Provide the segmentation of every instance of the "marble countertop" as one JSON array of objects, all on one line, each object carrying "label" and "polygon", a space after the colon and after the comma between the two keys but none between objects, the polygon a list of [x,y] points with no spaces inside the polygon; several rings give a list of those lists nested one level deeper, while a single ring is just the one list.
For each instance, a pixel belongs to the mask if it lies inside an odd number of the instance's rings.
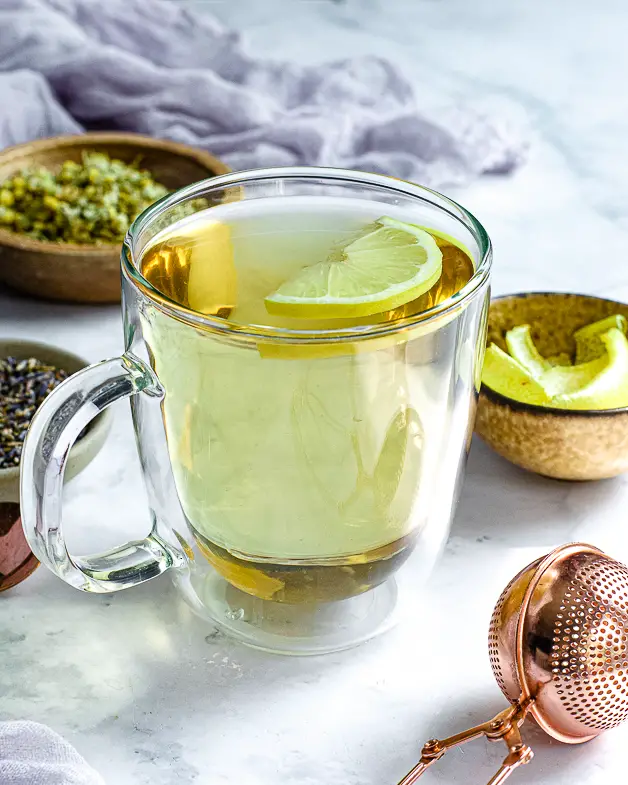
[{"label": "marble countertop", "polygon": [[[42,721],[67,737],[111,785],[329,785],[393,785],[415,763],[422,742],[486,719],[505,705],[492,676],[486,651],[486,630],[493,604],[510,576],[533,558],[568,540],[587,540],[628,561],[628,477],[597,483],[567,484],[529,475],[504,462],[475,440],[465,485],[447,549],[432,577],[414,621],[358,649],[321,658],[281,658],[250,650],[229,641],[192,615],[177,597],[167,576],[115,596],[91,596],[73,590],[44,569],[0,599],[0,715]],[[501,111],[520,122],[531,143],[528,163],[511,177],[486,179],[454,194],[486,225],[495,245],[494,290],[498,293],[526,289],[573,290],[628,299],[628,155],[628,112],[625,97],[627,7],[622,0],[508,3],[491,0],[302,0],[195,3],[247,32],[251,47],[258,53],[311,61],[372,53],[396,59],[414,80],[421,100],[446,104],[464,99]],[[66,487],[66,528],[71,550],[93,551],[145,533],[149,524],[128,412],[121,407],[106,447],[86,472]],[[75,307],[31,301],[2,291],[0,295],[0,335],[45,339],[96,360],[119,353],[123,345],[118,307]],[[524,733],[537,752],[533,763],[515,774],[512,782],[599,785],[624,780],[628,724],[587,745],[571,748],[552,741],[527,724]],[[504,755],[502,747],[480,741],[453,753],[425,777],[425,782],[486,782]]]}]

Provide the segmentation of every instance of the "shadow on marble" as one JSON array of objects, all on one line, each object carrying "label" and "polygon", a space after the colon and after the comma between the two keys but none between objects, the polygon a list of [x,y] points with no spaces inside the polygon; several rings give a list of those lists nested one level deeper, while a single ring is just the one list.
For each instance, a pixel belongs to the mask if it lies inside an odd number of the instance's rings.
[{"label": "shadow on marble", "polygon": [[504,460],[474,436],[462,495],[452,529],[452,535],[467,538],[491,540],[506,546],[547,546],[549,550],[558,543],[582,538],[583,533],[613,542],[613,532],[617,533],[622,524],[617,515],[618,503],[628,501],[628,476],[592,482],[569,482],[545,478],[516,467]]}]

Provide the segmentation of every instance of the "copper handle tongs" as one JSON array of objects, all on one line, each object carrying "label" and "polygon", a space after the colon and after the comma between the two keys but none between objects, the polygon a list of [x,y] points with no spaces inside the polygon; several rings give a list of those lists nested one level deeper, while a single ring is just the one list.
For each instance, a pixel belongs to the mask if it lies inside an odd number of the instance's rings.
[{"label": "copper handle tongs", "polygon": [[487,785],[501,785],[517,767],[529,762],[533,756],[532,748],[523,743],[519,729],[524,720],[530,706],[530,702],[526,705],[515,704],[495,716],[492,720],[442,740],[432,739],[424,745],[420,761],[397,785],[413,785],[430,766],[441,758],[447,750],[483,735],[490,741],[504,740],[509,751],[500,768]]}]

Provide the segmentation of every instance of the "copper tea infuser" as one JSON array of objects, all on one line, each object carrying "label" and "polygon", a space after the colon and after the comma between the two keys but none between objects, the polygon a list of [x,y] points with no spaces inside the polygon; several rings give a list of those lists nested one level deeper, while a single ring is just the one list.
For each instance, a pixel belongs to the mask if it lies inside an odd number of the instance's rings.
[{"label": "copper tea infuser", "polygon": [[519,728],[529,714],[547,734],[562,742],[574,744],[588,741],[628,719],[628,569],[593,546],[582,544],[568,544],[560,547],[529,565],[515,576],[503,591],[494,609],[489,630],[489,655],[493,673],[510,706],[488,722],[442,740],[431,739],[424,745],[420,762],[398,785],[411,785],[449,749],[483,735],[491,741],[503,740],[509,749],[501,767],[487,785],[501,785],[516,768],[532,760],[533,752],[522,740]]}]

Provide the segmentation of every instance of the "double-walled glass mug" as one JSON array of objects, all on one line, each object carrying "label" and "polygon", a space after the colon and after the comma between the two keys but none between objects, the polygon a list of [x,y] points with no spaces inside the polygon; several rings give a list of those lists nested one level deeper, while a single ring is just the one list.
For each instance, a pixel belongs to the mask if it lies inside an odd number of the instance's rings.
[{"label": "double-walled glass mug", "polygon": [[[426,188],[378,175],[324,168],[279,168],[222,175],[183,189],[152,206],[133,223],[124,244],[121,258],[125,353],[74,374],[49,396],[32,421],[22,460],[22,521],[34,555],[66,582],[86,592],[111,592],[137,585],[168,571],[194,611],[242,641],[267,650],[307,654],[348,648],[387,629],[395,618],[399,586],[414,585],[426,578],[449,532],[471,435],[485,342],[491,251],[487,234],[475,218],[456,203]],[[284,281],[295,260],[313,264],[326,247],[384,215],[430,228],[443,252],[443,278],[416,302],[377,317],[326,321],[270,319],[265,313],[263,298]],[[68,553],[62,534],[62,483],[68,452],[78,435],[100,411],[121,398],[130,398],[139,455],[148,492],[152,528],[147,537],[105,553],[77,559]],[[456,286],[454,256],[465,249],[469,275]]]}]

